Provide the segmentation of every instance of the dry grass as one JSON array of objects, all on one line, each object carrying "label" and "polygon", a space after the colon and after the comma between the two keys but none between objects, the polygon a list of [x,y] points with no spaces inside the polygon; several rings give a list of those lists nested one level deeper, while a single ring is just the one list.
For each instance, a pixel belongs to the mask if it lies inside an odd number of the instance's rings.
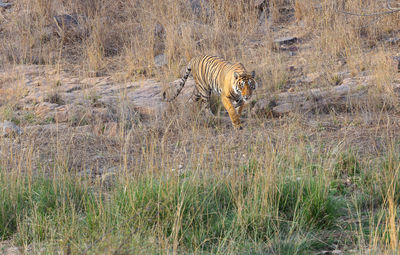
[{"label": "dry grass", "polygon": [[[290,89],[305,90],[314,87],[334,86],[342,82],[339,72],[347,72],[355,79],[362,79],[367,74],[371,76],[368,105],[350,112],[319,115],[293,113],[280,118],[259,118],[244,114],[245,129],[236,133],[223,112],[216,118],[206,116],[198,108],[177,102],[164,114],[145,118],[134,116],[121,91],[121,103],[110,113],[117,126],[107,136],[106,124],[88,116],[84,105],[74,121],[45,125],[27,111],[22,119],[18,101],[25,96],[24,76],[4,74],[0,79],[0,120],[19,120],[25,127],[25,134],[18,138],[0,138],[0,238],[28,253],[97,254],[133,253],[304,254],[341,250],[348,254],[396,254],[399,249],[399,140],[398,93],[393,84],[399,81],[399,74],[390,58],[398,52],[398,45],[385,42],[386,38],[399,36],[400,12],[372,17],[347,16],[337,10],[359,13],[374,12],[384,9],[386,1],[360,0],[339,1],[269,0],[269,17],[259,20],[260,11],[255,8],[255,1],[192,1],[180,0],[152,1],[122,0],[116,1],[94,0],[79,1],[15,0],[11,9],[0,11],[0,70],[27,64],[53,66],[60,77],[64,73],[84,78],[107,75],[120,82],[152,77],[166,82],[176,79],[191,57],[201,54],[218,55],[232,61],[241,61],[250,70],[255,69],[261,87],[257,92],[258,98]],[[79,27],[74,30],[54,27],[53,16],[62,14],[78,14]],[[295,50],[279,48],[273,42],[276,38],[295,34],[299,39]],[[63,85],[58,78],[47,97],[50,102],[60,103],[56,88]],[[83,96],[95,105],[98,95],[90,90]],[[166,64],[158,66],[153,58],[164,53]],[[310,82],[303,82],[304,78],[313,74],[318,78]],[[37,72],[41,79],[49,74]],[[194,9],[191,3],[202,3]]]}]

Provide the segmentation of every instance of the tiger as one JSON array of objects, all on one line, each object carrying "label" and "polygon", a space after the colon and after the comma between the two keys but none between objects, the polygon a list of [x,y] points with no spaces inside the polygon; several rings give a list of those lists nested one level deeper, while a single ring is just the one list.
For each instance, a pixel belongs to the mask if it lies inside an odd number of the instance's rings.
[{"label": "tiger", "polygon": [[210,108],[210,103],[211,93],[217,93],[220,97],[223,105],[230,117],[232,124],[235,129],[242,129],[240,118],[240,116],[244,107],[249,101],[253,93],[256,89],[258,85],[255,79],[255,71],[248,73],[242,63],[231,63],[219,57],[215,56],[204,55],[204,56],[195,57],[190,60],[185,72],[178,85],[177,92],[172,98],[168,99],[164,90],[163,97],[164,101],[171,102],[179,95],[191,72],[195,82],[195,88],[193,92],[193,97],[194,101],[206,102]]}]

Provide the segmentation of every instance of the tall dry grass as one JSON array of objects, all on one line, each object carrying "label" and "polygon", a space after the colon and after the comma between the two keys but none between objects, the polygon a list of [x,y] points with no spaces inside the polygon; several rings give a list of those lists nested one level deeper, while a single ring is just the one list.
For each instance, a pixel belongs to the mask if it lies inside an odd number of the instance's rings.
[{"label": "tall dry grass", "polygon": [[[255,6],[255,1],[188,1],[184,0],[156,1],[137,1],[133,0],[119,1],[90,0],[80,1],[47,1],[25,0],[15,2],[13,9],[2,13],[1,60],[2,65],[9,64],[28,63],[59,64],[65,69],[74,69],[89,75],[114,74],[123,79],[134,79],[138,76],[167,76],[169,80],[178,77],[183,67],[191,57],[201,54],[219,55],[231,61],[242,61],[250,69],[256,69],[263,84],[269,89],[280,89],[286,81],[278,78],[285,75],[286,66],[279,68],[281,56],[272,50],[271,43],[274,38],[275,27],[293,25],[296,20],[300,26],[291,31],[298,36],[310,35],[302,39],[311,42],[312,51],[302,56],[307,64],[304,68],[306,72],[322,71],[331,76],[341,68],[340,63],[346,63],[351,72],[355,73],[368,69],[368,61],[365,61],[365,55],[375,51],[381,39],[391,35],[398,30],[399,14],[381,15],[374,17],[362,17],[346,15],[337,11],[342,10],[357,13],[377,12],[384,9],[385,1],[365,1],[355,0],[339,2],[335,1],[297,1],[282,0],[270,1],[267,7],[269,16],[265,19],[260,18],[260,11]],[[54,29],[53,16],[63,14],[78,14],[81,32],[74,36],[58,37],[51,33]],[[160,69],[155,66],[154,57],[160,53],[160,47],[164,49],[166,65]],[[161,24],[163,28],[162,43],[155,33],[157,24]]]},{"label": "tall dry grass", "polygon": [[[355,254],[364,253],[394,254],[398,249],[399,153],[397,148],[398,138],[393,131],[397,124],[386,123],[386,133],[376,138],[366,133],[364,138],[355,126],[352,134],[343,134],[334,139],[331,132],[312,127],[296,117],[270,121],[266,128],[252,120],[244,136],[224,127],[224,123],[207,123],[207,119],[193,119],[183,115],[171,123],[170,119],[161,119],[147,127],[132,123],[134,130],[124,130],[116,137],[95,136],[82,132],[60,128],[58,132],[34,131],[25,135],[17,145],[3,139],[0,145],[2,153],[0,164],[0,236],[32,254],[65,252],[97,254],[118,252],[127,253],[202,253],[233,254],[249,252],[284,254],[305,254],[336,249]],[[366,140],[371,144],[381,142],[384,149],[377,154],[353,142],[354,137]],[[106,155],[108,161],[88,161],[100,155]],[[117,167],[115,172],[106,172],[109,161]],[[102,169],[102,176],[95,173]],[[361,121],[356,118],[353,125]]]}]

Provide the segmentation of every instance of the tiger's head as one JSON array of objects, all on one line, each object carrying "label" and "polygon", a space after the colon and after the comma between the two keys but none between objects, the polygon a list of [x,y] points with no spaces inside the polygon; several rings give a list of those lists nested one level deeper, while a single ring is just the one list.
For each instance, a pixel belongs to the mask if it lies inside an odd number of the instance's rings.
[{"label": "tiger's head", "polygon": [[254,80],[255,76],[255,71],[252,71],[250,74],[246,73],[242,73],[240,74],[236,72],[234,72],[234,77],[235,79],[233,87],[234,92],[240,96],[244,100],[242,101],[247,102],[251,97],[253,92],[257,87],[257,82]]}]

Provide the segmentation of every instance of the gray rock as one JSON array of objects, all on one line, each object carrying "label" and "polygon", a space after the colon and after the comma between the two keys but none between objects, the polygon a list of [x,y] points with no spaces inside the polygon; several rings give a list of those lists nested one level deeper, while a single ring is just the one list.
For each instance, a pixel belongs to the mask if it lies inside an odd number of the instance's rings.
[{"label": "gray rock", "polygon": [[266,98],[260,99],[257,101],[251,111],[256,115],[264,115],[281,116],[293,112],[328,112],[334,108],[336,112],[341,111],[348,111],[356,107],[360,107],[366,105],[368,102],[368,95],[369,81],[367,76],[362,81],[350,78],[344,79],[342,85],[328,88],[323,88],[313,89],[306,91],[301,91],[293,93],[287,92],[277,94],[267,99]]},{"label": "gray rock", "polygon": [[43,102],[35,106],[35,112],[36,116],[43,118],[44,118],[49,115],[49,113],[53,112],[59,105],[57,104],[47,102]]},{"label": "gray rock", "polygon": [[0,7],[4,8],[5,9],[10,8],[12,5],[12,3],[5,3],[1,1],[0,2]]},{"label": "gray rock", "polygon": [[306,83],[310,84],[308,83],[312,83],[314,82],[319,78],[321,77],[321,73],[315,72],[313,73],[311,73],[307,74],[305,78],[301,80],[303,81],[302,82]]},{"label": "gray rock", "polygon": [[85,29],[84,24],[85,19],[86,21],[86,17],[82,15],[76,14],[64,14],[60,15],[57,15],[53,17],[54,20],[53,33],[57,34],[61,38],[69,40],[85,36],[87,33],[87,29]]},{"label": "gray rock", "polygon": [[4,121],[3,123],[0,123],[0,136],[3,137],[9,137],[23,134],[23,132],[21,128],[16,125],[12,122],[8,121]]},{"label": "gray rock", "polygon": [[347,71],[342,71],[344,72],[339,72],[335,75],[338,77],[342,79],[352,78],[350,77],[352,77],[351,73]]},{"label": "gray rock", "polygon": [[[26,96],[18,101],[19,110],[28,111],[34,115],[36,120],[47,123],[56,122],[75,127],[88,125],[95,126],[97,131],[101,134],[113,136],[118,135],[119,128],[114,124],[123,120],[129,123],[137,123],[141,122],[142,118],[157,116],[170,109],[168,105],[179,104],[187,101],[192,94],[194,83],[192,78],[189,79],[180,94],[175,101],[170,104],[162,101],[162,91],[167,88],[171,88],[171,95],[175,94],[180,80],[171,83],[158,81],[149,79],[140,81],[125,83],[121,83],[113,81],[110,76],[85,78],[72,77],[63,73],[58,75],[56,71],[52,69],[45,70],[37,68],[33,70],[30,66],[20,66],[18,72],[24,74],[28,83],[28,87]],[[59,101],[57,100],[48,100],[48,95],[55,90],[54,85],[58,79],[62,85],[56,88],[56,92],[65,104],[52,103],[47,101]],[[45,79],[34,79],[41,73],[45,73]],[[28,127],[24,127],[24,132],[26,132]],[[0,71],[0,76],[4,73]]]},{"label": "gray rock", "polygon": [[117,176],[116,172],[108,172],[102,175],[100,180],[103,187],[107,187],[108,188],[112,186],[116,181],[118,176]]},{"label": "gray rock", "polygon": [[267,0],[255,0],[254,3],[255,7],[258,8],[263,8],[264,5],[268,4],[269,1]]},{"label": "gray rock", "polygon": [[293,36],[290,36],[286,37],[282,37],[274,40],[274,43],[279,46],[284,45],[288,45],[296,43],[298,39],[296,39],[298,38]]},{"label": "gray rock", "polygon": [[210,21],[210,20],[213,15],[213,10],[210,5],[208,0],[189,0],[188,2],[192,11],[197,19],[200,20],[203,18],[207,19],[205,20],[206,22]]},{"label": "gray rock", "polygon": [[385,39],[384,42],[390,44],[394,45],[400,42],[400,38],[396,37],[392,37]]},{"label": "gray rock", "polygon": [[154,57],[154,63],[156,67],[160,67],[165,65],[167,64],[167,60],[165,54],[161,54]]},{"label": "gray rock", "polygon": [[254,4],[256,9],[258,10],[258,19],[260,24],[264,24],[266,19],[270,16],[269,0],[255,0]]},{"label": "gray rock", "polygon": [[57,26],[62,27],[78,26],[79,25],[78,18],[79,18],[78,15],[74,14],[70,15],[71,14],[65,14],[61,15],[58,15],[54,16],[54,20]]},{"label": "gray rock", "polygon": [[70,84],[69,86],[65,87],[65,92],[67,93],[71,93],[75,91],[82,90],[82,87],[80,85],[74,84]]},{"label": "gray rock", "polygon": [[77,177],[78,176],[82,178],[89,177],[93,177],[97,175],[95,174],[97,174],[95,170],[90,169],[86,169],[84,170],[83,170],[77,173]]},{"label": "gray rock", "polygon": [[158,67],[162,66],[166,64],[165,55],[166,35],[166,31],[164,27],[161,23],[157,22],[154,29],[154,42],[153,46],[154,62],[157,67]]}]

